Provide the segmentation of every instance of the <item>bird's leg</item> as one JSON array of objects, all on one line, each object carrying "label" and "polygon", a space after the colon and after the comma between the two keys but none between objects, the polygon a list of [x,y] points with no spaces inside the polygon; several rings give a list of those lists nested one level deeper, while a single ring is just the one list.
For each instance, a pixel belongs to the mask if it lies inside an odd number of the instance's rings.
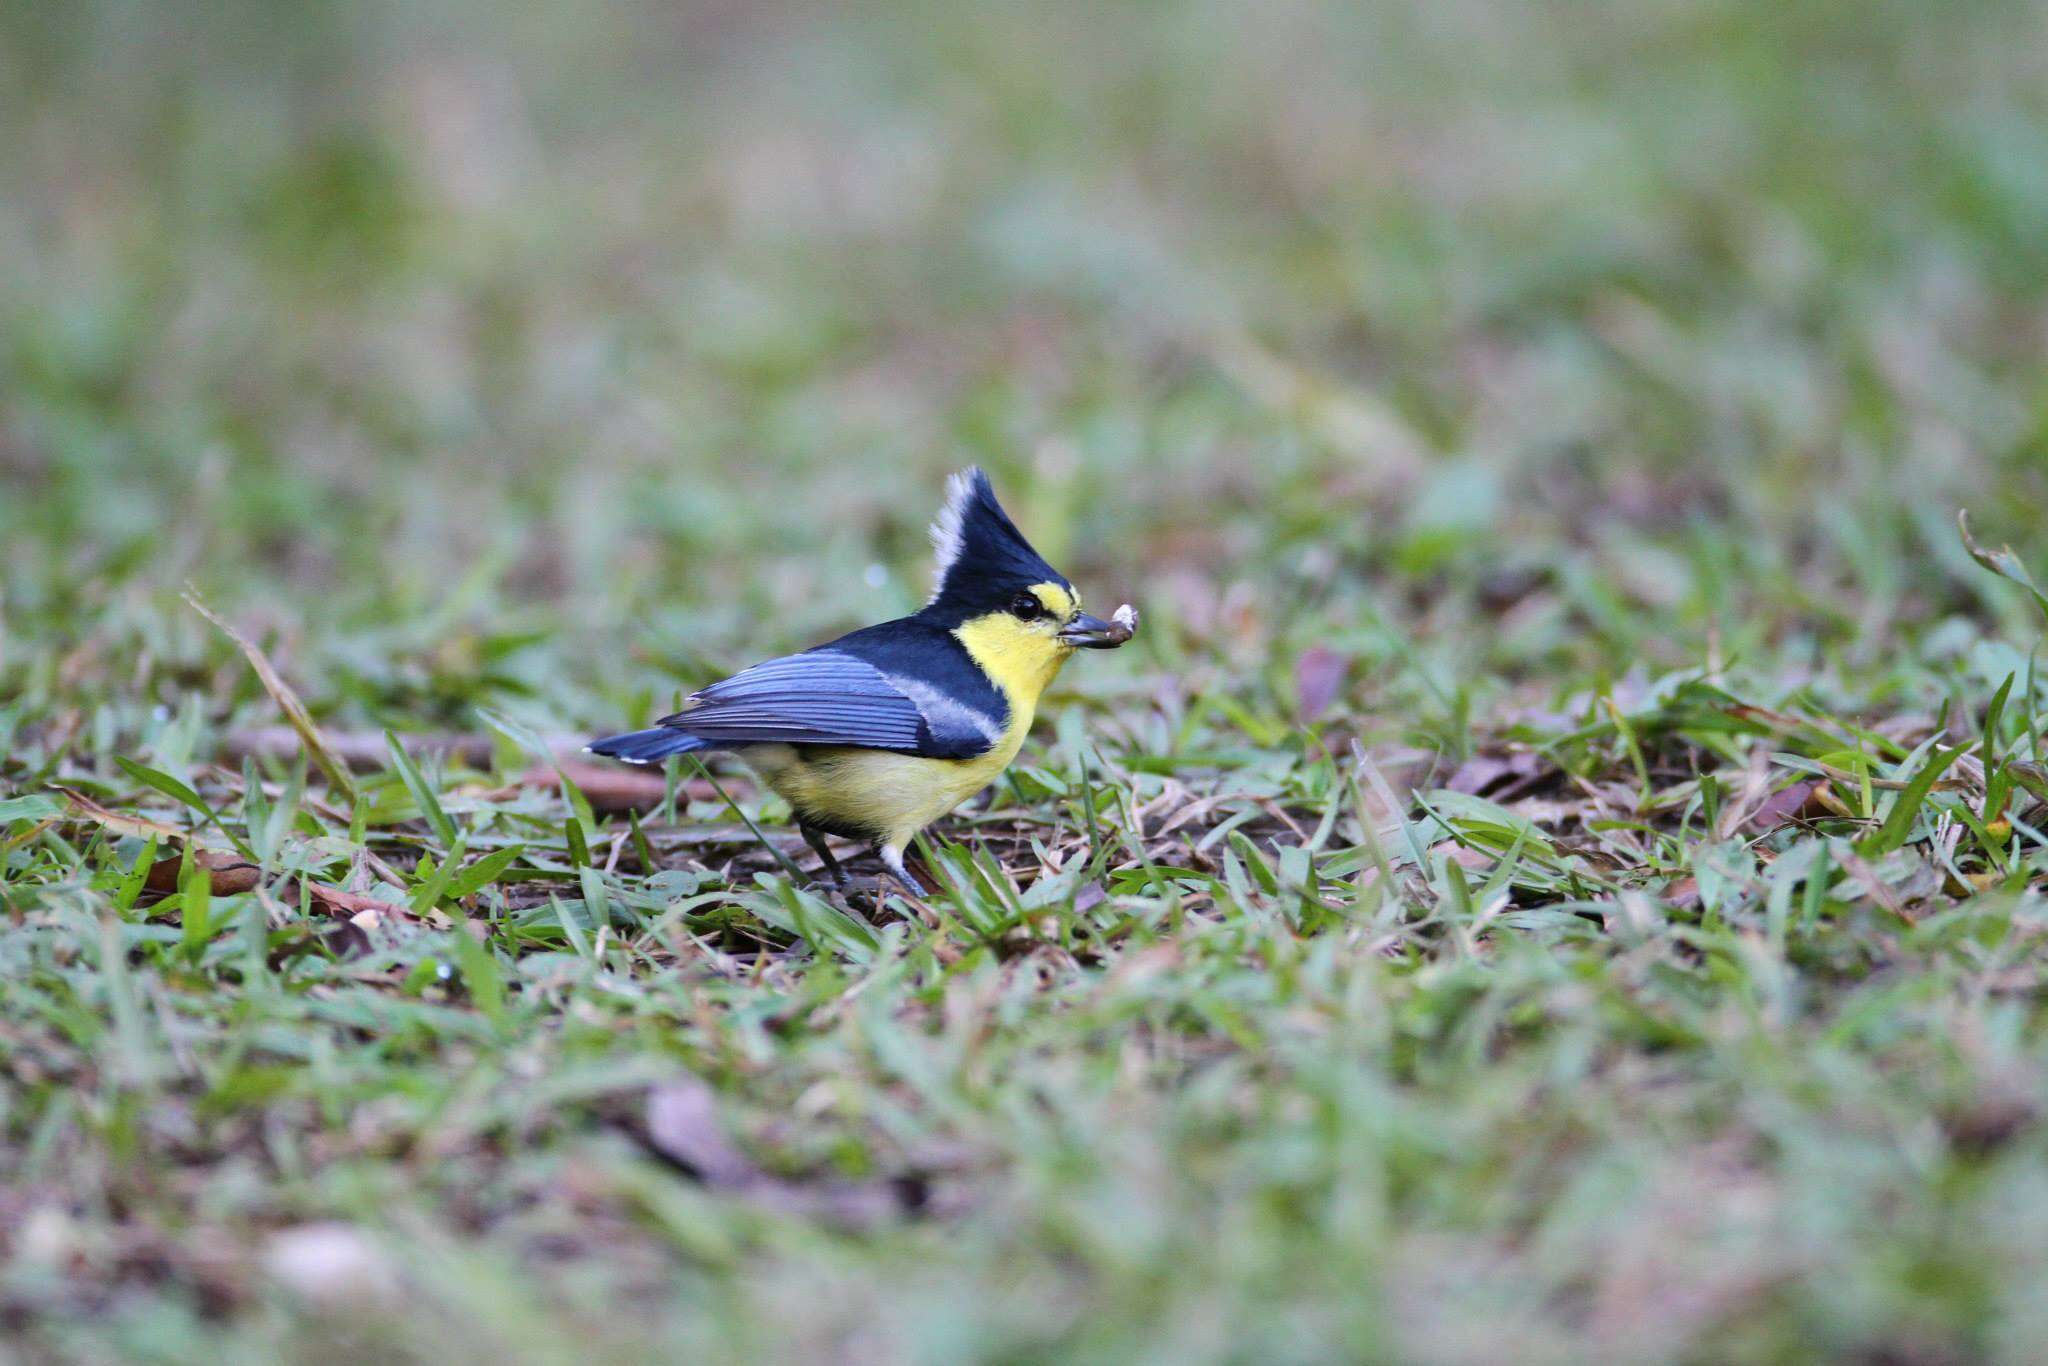
[{"label": "bird's leg", "polygon": [[821,832],[799,821],[798,828],[806,842],[818,855],[822,861],[826,879],[833,888],[843,891],[848,885],[847,877],[829,848]]},{"label": "bird's leg", "polygon": [[878,847],[878,853],[887,868],[909,892],[921,898],[928,897],[929,893],[909,872],[905,866],[903,852],[900,846],[885,843]]}]

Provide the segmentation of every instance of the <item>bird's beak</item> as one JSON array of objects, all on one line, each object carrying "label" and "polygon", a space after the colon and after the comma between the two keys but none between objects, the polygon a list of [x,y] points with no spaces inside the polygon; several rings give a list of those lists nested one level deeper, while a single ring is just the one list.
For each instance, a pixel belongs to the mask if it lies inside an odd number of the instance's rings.
[{"label": "bird's beak", "polygon": [[1122,622],[1110,622],[1082,612],[1062,627],[1058,634],[1058,640],[1071,646],[1094,649],[1112,649],[1120,646],[1132,638],[1133,627]]}]

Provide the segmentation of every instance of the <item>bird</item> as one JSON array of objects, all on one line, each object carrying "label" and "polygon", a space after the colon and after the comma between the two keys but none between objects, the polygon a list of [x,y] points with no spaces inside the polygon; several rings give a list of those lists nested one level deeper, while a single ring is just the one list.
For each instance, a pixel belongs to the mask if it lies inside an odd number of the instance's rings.
[{"label": "bird", "polygon": [[848,881],[824,838],[827,834],[875,845],[887,870],[913,895],[928,895],[904,865],[904,852],[915,835],[994,780],[1018,755],[1043,692],[1077,649],[1114,649],[1132,638],[1137,614],[1126,604],[1109,622],[1084,611],[1078,589],[1035,550],[1002,507],[984,470],[973,466],[950,477],[944,506],[931,528],[936,567],[930,598],[911,615],[862,628],[801,652],[767,660],[699,690],[651,728],[596,739],[588,751],[639,765],[714,751],[732,751],[787,801],[802,837],[819,856],[831,885],[844,889]]}]

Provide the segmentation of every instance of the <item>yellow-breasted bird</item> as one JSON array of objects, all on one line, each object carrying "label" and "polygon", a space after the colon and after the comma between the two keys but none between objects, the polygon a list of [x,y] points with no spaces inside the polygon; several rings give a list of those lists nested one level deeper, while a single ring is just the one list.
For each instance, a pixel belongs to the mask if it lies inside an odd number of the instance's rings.
[{"label": "yellow-breasted bird", "polygon": [[803,652],[766,661],[703,689],[655,727],[593,741],[592,752],[640,764],[711,750],[734,750],[789,803],[802,832],[836,884],[845,881],[823,834],[874,842],[889,870],[914,892],[924,891],[904,867],[903,852],[915,834],[995,779],[1018,753],[1042,692],[1076,648],[1114,648],[1130,638],[1136,617],[1125,607],[1112,623],[1084,613],[1074,585],[1038,555],[1001,507],[984,472],[975,467],[951,477],[946,505],[931,529],[937,555],[935,589],[921,611],[862,629]]}]

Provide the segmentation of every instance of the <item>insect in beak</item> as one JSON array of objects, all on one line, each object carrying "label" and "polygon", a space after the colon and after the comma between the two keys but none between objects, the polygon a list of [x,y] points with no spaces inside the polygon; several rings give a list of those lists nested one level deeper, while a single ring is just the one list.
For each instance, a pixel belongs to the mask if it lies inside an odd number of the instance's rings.
[{"label": "insect in beak", "polygon": [[1124,604],[1109,622],[1085,613],[1078,615],[1059,631],[1058,639],[1071,646],[1095,649],[1117,648],[1132,638],[1137,627],[1137,612],[1128,604]]}]

